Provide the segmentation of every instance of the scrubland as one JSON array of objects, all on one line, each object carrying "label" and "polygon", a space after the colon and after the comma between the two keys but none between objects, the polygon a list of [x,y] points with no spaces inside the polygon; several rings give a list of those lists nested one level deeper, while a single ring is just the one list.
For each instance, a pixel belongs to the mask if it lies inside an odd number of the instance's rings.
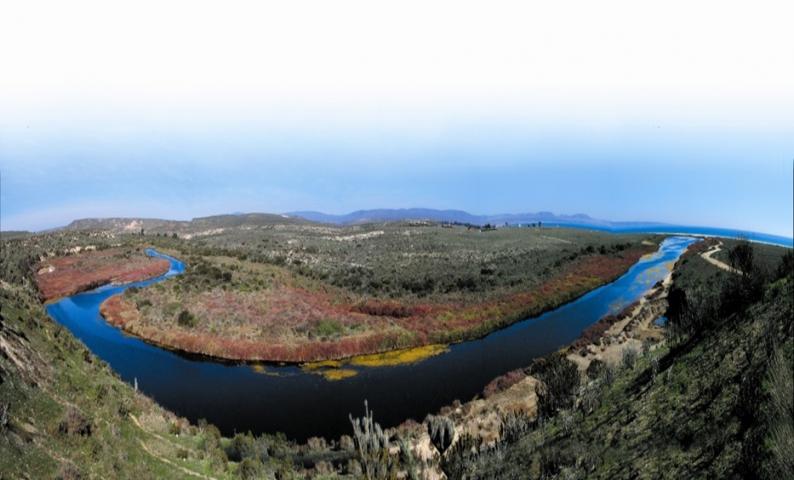
[{"label": "scrubland", "polygon": [[107,301],[101,310],[109,321],[146,340],[181,350],[230,359],[300,362],[335,359],[431,344],[444,344],[478,337],[515,321],[551,309],[618,277],[644,254],[654,251],[657,245],[640,236],[621,236],[576,230],[511,228],[485,231],[463,227],[444,228],[438,225],[404,223],[348,227],[274,225],[267,228],[229,229],[189,241],[158,237],[149,240],[185,261],[186,273],[146,289],[131,291]]}]

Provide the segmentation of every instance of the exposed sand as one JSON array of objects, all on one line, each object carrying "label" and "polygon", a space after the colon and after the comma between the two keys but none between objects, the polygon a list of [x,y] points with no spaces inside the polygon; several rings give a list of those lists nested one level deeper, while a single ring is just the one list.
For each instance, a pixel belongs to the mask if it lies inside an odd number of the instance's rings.
[{"label": "exposed sand", "polygon": [[[611,365],[616,365],[621,361],[624,349],[634,349],[639,352],[643,343],[646,339],[656,343],[663,339],[663,329],[653,322],[663,314],[667,307],[667,296],[672,280],[672,271],[666,275],[661,284],[650,289],[641,298],[638,304],[626,318],[613,324],[600,339],[575,352],[569,352],[567,358],[576,363],[581,371],[585,371],[592,361],[597,359]],[[586,356],[581,354],[582,350],[587,351]]]}]

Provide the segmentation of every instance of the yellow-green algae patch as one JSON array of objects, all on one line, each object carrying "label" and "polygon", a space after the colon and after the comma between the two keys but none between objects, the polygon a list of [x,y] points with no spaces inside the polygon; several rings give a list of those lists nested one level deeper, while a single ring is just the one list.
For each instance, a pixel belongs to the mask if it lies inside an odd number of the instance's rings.
[{"label": "yellow-green algae patch", "polygon": [[264,364],[259,363],[255,363],[250,365],[250,367],[254,372],[259,374],[277,377],[282,376],[282,375],[274,371],[268,369]]},{"label": "yellow-green algae patch", "polygon": [[338,360],[324,360],[322,361],[308,362],[303,364],[302,367],[307,370],[312,370],[330,368],[338,368],[342,366],[342,362]]},{"label": "yellow-green algae patch", "polygon": [[308,362],[302,365],[304,372],[322,375],[328,380],[333,381],[349,378],[358,374],[357,370],[343,367],[347,366],[366,367],[380,367],[404,365],[418,362],[447,351],[449,346],[441,344],[435,344],[418,347],[391,351],[378,354],[372,354],[355,356],[345,360],[329,360],[313,362]]},{"label": "yellow-green algae patch", "polygon": [[448,349],[448,345],[434,344],[418,347],[391,351],[378,354],[361,355],[350,358],[347,363],[356,366],[373,367],[394,366],[413,363],[424,360],[433,356],[446,352]]},{"label": "yellow-green algae patch", "polygon": [[336,368],[331,368],[316,372],[323,375],[327,380],[332,381],[336,381],[348,378],[355,376],[358,372],[352,369]]}]

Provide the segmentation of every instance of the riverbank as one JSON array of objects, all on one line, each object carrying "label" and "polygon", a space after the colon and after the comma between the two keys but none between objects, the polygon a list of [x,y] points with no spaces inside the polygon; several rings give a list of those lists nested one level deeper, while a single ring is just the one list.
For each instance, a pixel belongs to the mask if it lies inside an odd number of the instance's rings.
[{"label": "riverbank", "polygon": [[[209,263],[202,270],[229,280],[229,284],[210,290],[190,290],[191,278],[184,280],[182,285],[170,282],[165,287],[117,295],[106,300],[99,311],[109,323],[148,342],[174,350],[227,360],[244,361],[299,363],[346,359],[362,355],[379,354],[395,350],[453,343],[475,339],[528,317],[536,316],[569,302],[592,290],[621,276],[644,255],[651,253],[658,247],[651,242],[617,252],[584,255],[570,262],[535,288],[464,303],[362,299],[312,279],[298,278],[275,266],[253,264],[230,259]],[[263,277],[269,285],[253,289],[242,285],[260,285]]]}]

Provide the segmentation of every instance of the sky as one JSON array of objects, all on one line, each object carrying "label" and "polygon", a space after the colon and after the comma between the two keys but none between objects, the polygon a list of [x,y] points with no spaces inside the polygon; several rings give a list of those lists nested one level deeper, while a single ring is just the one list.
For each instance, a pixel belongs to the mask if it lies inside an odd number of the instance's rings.
[{"label": "sky", "polygon": [[564,214],[584,213],[607,220],[637,220],[743,229],[792,237],[794,190],[794,5],[791,1],[545,2],[511,1],[293,1],[41,2],[3,2],[0,16],[0,229],[39,230],[63,225],[78,217],[125,216],[183,219],[219,213],[315,210],[336,214],[366,208],[419,207],[463,209],[477,214],[549,211]]}]

